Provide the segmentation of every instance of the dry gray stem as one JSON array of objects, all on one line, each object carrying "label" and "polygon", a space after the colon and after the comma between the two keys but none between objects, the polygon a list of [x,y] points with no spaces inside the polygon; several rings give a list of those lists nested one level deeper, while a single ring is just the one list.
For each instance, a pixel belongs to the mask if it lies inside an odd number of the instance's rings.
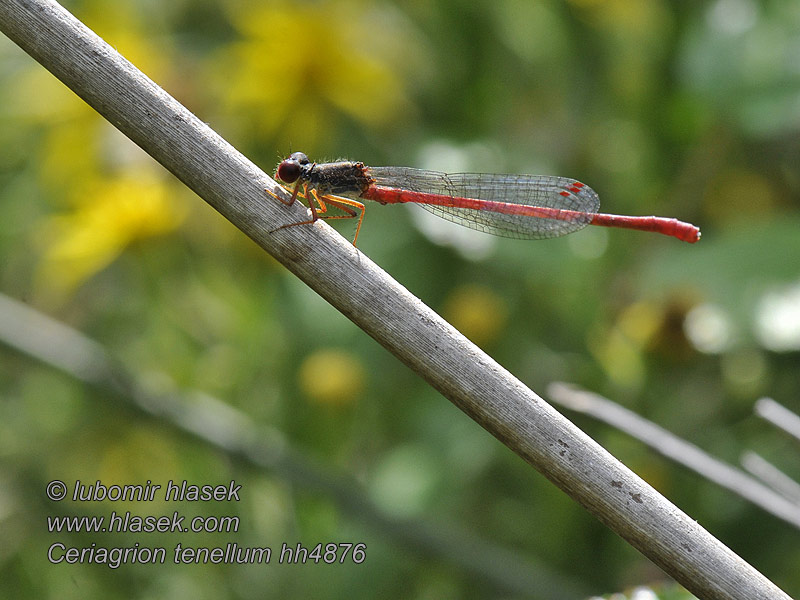
[{"label": "dry gray stem", "polygon": [[[780,494],[738,469],[710,455],[697,446],[686,441],[648,420],[602,396],[562,383],[552,383],[548,389],[548,397],[561,406],[590,415],[640,440],[663,455],[693,470],[709,480],[744,498],[775,516],[800,529],[800,506],[788,496]],[[758,465],[763,467],[763,462]]]},{"label": "dry gray stem", "polygon": [[276,185],[263,172],[55,2],[48,0],[1,0],[0,25],[4,33],[253,240],[476,421],[701,599],[788,599],[777,587],[635,475],[326,225],[290,228],[269,233],[282,224],[303,220],[305,213],[298,204],[290,209],[268,197],[262,189]]}]

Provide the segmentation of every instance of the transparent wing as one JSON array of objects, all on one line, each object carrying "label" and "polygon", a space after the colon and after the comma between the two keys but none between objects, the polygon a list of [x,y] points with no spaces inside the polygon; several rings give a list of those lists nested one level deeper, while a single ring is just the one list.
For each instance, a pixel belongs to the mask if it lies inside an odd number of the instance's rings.
[{"label": "transparent wing", "polygon": [[[470,228],[506,237],[526,239],[537,239],[558,237],[581,229],[587,225],[599,208],[599,198],[591,188],[573,179],[551,176],[462,173],[451,174],[403,167],[372,167],[367,170],[377,185],[437,196],[436,203],[426,202],[423,195],[417,203],[435,215]],[[529,215],[509,205],[549,208],[565,212],[554,218],[543,218]],[[463,199],[488,201],[485,207],[475,203],[464,203]],[[481,208],[465,208],[463,204],[477,205]]]}]

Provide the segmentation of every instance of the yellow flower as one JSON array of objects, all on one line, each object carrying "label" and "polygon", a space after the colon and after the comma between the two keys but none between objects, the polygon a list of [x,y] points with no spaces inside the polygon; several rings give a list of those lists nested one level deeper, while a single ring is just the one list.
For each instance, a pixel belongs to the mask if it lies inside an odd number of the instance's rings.
[{"label": "yellow flower", "polygon": [[392,23],[383,22],[384,15],[359,2],[322,2],[256,4],[246,3],[240,14],[232,17],[243,39],[224,50],[217,63],[221,73],[218,79],[226,84],[225,97],[227,111],[242,114],[258,136],[273,136],[284,127],[293,141],[307,147],[330,130],[330,123],[343,114],[369,127],[400,122],[408,104],[399,73],[414,53],[401,42]]},{"label": "yellow flower", "polygon": [[354,354],[340,349],[328,348],[318,350],[306,357],[300,367],[298,375],[300,386],[307,397],[316,403],[336,407],[351,405],[363,391],[366,374],[362,363]]},{"label": "yellow flower", "polygon": [[173,200],[173,192],[161,178],[150,172],[132,171],[118,178],[99,182],[89,187],[89,193],[81,199],[72,212],[51,217],[42,224],[40,234],[43,241],[44,251],[37,275],[39,287],[47,292],[59,295],[70,293],[77,286],[110,263],[128,246],[137,240],[171,231],[181,223],[185,215],[185,209]]}]

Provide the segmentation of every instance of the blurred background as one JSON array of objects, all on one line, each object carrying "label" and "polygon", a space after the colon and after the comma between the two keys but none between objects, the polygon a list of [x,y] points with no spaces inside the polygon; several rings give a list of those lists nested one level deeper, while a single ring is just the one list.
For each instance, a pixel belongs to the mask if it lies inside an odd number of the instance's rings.
[{"label": "blurred background", "polygon": [[[598,191],[605,213],[672,216],[699,225],[704,238],[695,246],[653,234],[592,228],[549,242],[500,239],[453,226],[414,207],[368,205],[358,248],[541,395],[551,381],[566,380],[603,394],[727,462],[737,463],[743,450],[754,450],[793,477],[800,477],[799,445],[752,414],[754,400],[767,395],[800,412],[800,5],[795,0],[687,2],[660,0],[366,0],[283,2],[268,0],[76,0],[63,3],[72,13],[270,174],[281,157],[299,149],[318,161],[340,158],[441,170],[551,174],[578,178]],[[93,338],[146,393],[184,395],[189,406],[205,407],[196,397],[212,398],[267,431],[287,457],[278,469],[248,463],[127,406],[124,394],[102,389],[0,344],[0,595],[11,598],[573,598],[662,584],[663,573],[434,391],[201,201],[4,36],[0,49],[0,292]],[[606,424],[564,412],[603,446],[791,595],[800,593],[798,530],[657,454]],[[45,551],[56,540],[72,546],[226,546],[270,546],[347,542],[367,544],[366,562],[328,565],[245,565],[48,565]],[[242,484],[239,503],[50,503],[43,492],[53,478],[68,482]],[[108,515],[112,512],[239,515],[242,524],[237,534],[49,534],[46,515]],[[351,240],[356,223],[331,223]]]}]

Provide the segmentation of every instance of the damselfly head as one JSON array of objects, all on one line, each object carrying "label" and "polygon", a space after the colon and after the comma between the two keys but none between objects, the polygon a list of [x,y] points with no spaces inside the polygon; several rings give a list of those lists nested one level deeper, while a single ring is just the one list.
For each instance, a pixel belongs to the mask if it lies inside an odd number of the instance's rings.
[{"label": "damselfly head", "polygon": [[303,170],[303,166],[309,164],[309,159],[303,152],[296,152],[291,154],[289,158],[283,160],[279,165],[276,172],[277,177],[282,181],[286,183],[293,183],[299,179]]}]

